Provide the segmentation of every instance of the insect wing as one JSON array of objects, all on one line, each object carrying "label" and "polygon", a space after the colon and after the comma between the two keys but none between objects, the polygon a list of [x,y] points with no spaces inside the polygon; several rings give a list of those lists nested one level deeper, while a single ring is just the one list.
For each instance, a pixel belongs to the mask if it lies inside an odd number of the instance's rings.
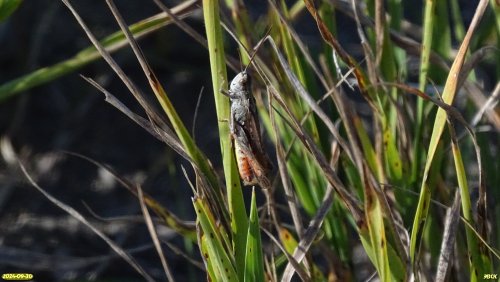
[{"label": "insect wing", "polygon": [[[258,184],[264,188],[270,187],[270,182],[267,177],[268,172],[268,168],[264,166],[261,160],[260,154],[264,153],[263,152],[254,148],[255,144],[253,144],[251,139],[249,139],[245,129],[237,124],[235,127],[234,145],[240,174],[243,180],[245,185],[251,185]],[[269,162],[266,155],[264,155],[265,160]]]}]

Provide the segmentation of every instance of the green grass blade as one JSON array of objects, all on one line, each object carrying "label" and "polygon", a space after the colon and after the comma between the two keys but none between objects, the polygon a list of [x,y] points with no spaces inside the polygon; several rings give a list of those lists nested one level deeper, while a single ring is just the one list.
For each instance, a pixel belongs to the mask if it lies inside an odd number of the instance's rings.
[{"label": "green grass blade", "polygon": [[236,163],[232,149],[228,122],[230,113],[229,99],[220,93],[222,89],[226,91],[228,83],[224,51],[221,22],[219,14],[219,5],[217,0],[203,0],[203,12],[209,51],[213,90],[216,108],[222,156],[230,215],[231,215],[231,226],[233,234],[233,245],[236,262],[240,280],[244,274],[246,234],[248,229],[248,217],[247,217],[238,173]]},{"label": "green grass blade", "polygon": [[[429,60],[432,46],[433,30],[434,20],[435,0],[428,0],[425,2],[424,23],[422,50],[420,61],[419,84],[419,90],[424,92],[426,87],[429,68]],[[414,149],[414,156],[417,156],[412,163],[410,184],[416,182],[418,175],[418,170],[421,166],[419,157],[423,149],[420,140],[421,140],[423,124],[424,120],[423,116],[425,103],[423,99],[417,99],[417,106],[415,122]]]},{"label": "green grass blade", "polygon": [[231,254],[229,250],[230,246],[225,246],[223,239],[223,235],[220,233],[223,228],[219,228],[210,210],[201,198],[194,198],[193,203],[197,217],[206,239],[206,246],[208,257],[211,261],[214,273],[218,273],[215,276],[221,279],[215,281],[240,281],[237,274]]},{"label": "green grass blade", "polygon": [[[451,49],[452,47],[451,36],[451,28],[449,23],[448,2],[442,1],[436,1],[435,6],[434,22],[433,27],[434,27],[433,34],[432,49],[441,56],[446,59],[452,59]],[[429,75],[435,83],[443,83],[446,79],[446,71],[442,70],[432,64],[429,71]]]},{"label": "green grass blade", "polygon": [[219,205],[223,206],[225,201],[221,198],[222,192],[222,186],[221,188],[216,174],[208,159],[196,144],[176,110],[175,106],[171,102],[167,94],[154,74],[147,77],[148,78],[156,97],[165,113],[168,117],[179,139],[185,148],[188,154],[199,167],[201,171],[207,178],[211,186],[215,190],[215,194]]},{"label": "green grass blade", "polygon": [[249,225],[248,229],[246,246],[245,265],[245,273],[244,282],[255,282],[264,281],[264,272],[263,257],[261,240],[260,231],[260,227],[257,210],[255,191],[253,188],[252,194]]},{"label": "green grass blade", "polygon": [[451,18],[452,16],[454,31],[455,39],[459,41],[464,39],[465,34],[465,30],[459,4],[457,0],[451,0],[450,2]]},{"label": "green grass blade", "polygon": [[[472,208],[469,190],[467,182],[466,171],[463,163],[462,156],[455,134],[453,127],[453,125],[449,125],[452,137],[452,149],[455,166],[461,197],[462,209],[465,220],[473,226],[474,226],[474,219],[472,213]],[[478,281],[482,278],[482,274],[490,273],[487,270],[488,266],[483,263],[479,250],[479,243],[476,236],[469,227],[466,227],[466,235],[467,247],[470,258],[470,281]]]},{"label": "green grass blade", "polygon": [[[332,3],[322,2],[319,9],[320,15],[324,20],[325,24],[333,35],[337,37],[336,22],[336,13]],[[328,70],[330,74],[325,76],[332,78],[338,77],[339,73],[337,71],[335,64],[334,57],[334,53],[333,55],[334,50],[332,46],[325,44],[322,51],[324,57],[326,61],[326,65],[328,66]],[[302,9],[304,6],[303,1],[297,1],[301,3]],[[294,11],[291,9],[290,14]],[[331,83],[333,84],[333,80]]]},{"label": "green grass blade", "polygon": [[385,229],[384,227],[382,210],[380,202],[373,187],[369,183],[365,183],[365,216],[369,234],[370,242],[373,251],[374,259],[374,263],[381,281],[390,281],[390,270],[387,251],[387,241],[385,237]]},{"label": "green grass blade", "polygon": [[365,129],[361,120],[358,116],[354,116],[353,123],[359,138],[364,153],[364,157],[369,167],[373,173],[379,181],[383,181],[384,177],[382,168],[377,158],[376,153],[374,149],[371,141]]},{"label": "green grass blade", "polygon": [[492,7],[494,11],[494,16],[496,23],[497,35],[500,35],[500,5],[494,0],[490,0],[490,4]]}]

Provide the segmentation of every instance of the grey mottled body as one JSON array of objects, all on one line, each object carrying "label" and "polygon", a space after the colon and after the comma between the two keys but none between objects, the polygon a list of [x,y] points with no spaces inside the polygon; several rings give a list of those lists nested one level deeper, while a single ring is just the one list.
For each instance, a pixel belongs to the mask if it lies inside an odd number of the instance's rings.
[{"label": "grey mottled body", "polygon": [[230,85],[229,94],[231,105],[230,130],[233,141],[238,164],[239,171],[245,185],[249,185],[258,184],[264,188],[268,188],[271,184],[267,177],[272,165],[263,148],[260,132],[260,126],[256,111],[255,100],[253,96],[250,92],[250,85],[249,77],[246,71],[242,71],[235,76]]}]

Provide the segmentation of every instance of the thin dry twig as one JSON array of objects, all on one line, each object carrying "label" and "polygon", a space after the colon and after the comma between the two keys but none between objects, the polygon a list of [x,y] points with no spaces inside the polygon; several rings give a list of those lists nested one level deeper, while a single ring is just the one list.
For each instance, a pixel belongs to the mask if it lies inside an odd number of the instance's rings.
[{"label": "thin dry twig", "polygon": [[[298,246],[295,250],[293,256],[298,262],[302,261],[317,235],[326,215],[332,204],[334,190],[338,193],[348,209],[350,210],[355,220],[358,221],[362,218],[362,211],[357,200],[347,191],[338,177],[334,172],[325,158],[321,153],[310,136],[306,133],[304,128],[299,124],[274,88],[270,86],[270,90],[273,96],[278,102],[287,112],[293,123],[293,126],[287,119],[283,119],[294,131],[299,137],[299,139],[306,147],[316,160],[323,171],[328,181],[331,185],[328,185],[319,208],[315,216],[311,222]],[[289,262],[283,275],[282,281],[290,281],[293,275],[296,270],[292,264]]]},{"label": "thin dry twig", "polygon": [[[347,191],[338,177],[334,172],[311,138],[307,134],[303,128],[294,117],[272,84],[269,88],[270,92],[279,104],[284,108],[291,120],[292,121],[285,120],[295,132],[301,141],[315,158],[331,186],[328,186],[317,214],[310,224],[298,246],[294,252],[294,258],[299,262],[302,260],[310,247],[331,205],[333,197],[333,192],[336,191],[344,202],[353,215],[356,221],[361,220],[362,216],[362,211],[357,200]],[[272,38],[268,36],[266,39],[271,43],[280,62],[291,82],[296,90],[327,126],[339,142],[339,143],[352,159],[351,149],[340,135],[335,126],[323,111],[309,95],[290,69],[288,65],[280,53]],[[289,263],[286,268],[283,276],[282,281],[290,281],[295,271],[294,267]]]},{"label": "thin dry twig", "polygon": [[159,240],[161,241],[161,243],[165,244],[168,248],[172,250],[173,253],[180,256],[185,259],[190,263],[197,268],[202,271],[206,271],[205,267],[203,263],[196,260],[192,258],[176,246],[174,244],[168,243],[170,242],[163,240]]},{"label": "thin dry twig", "polygon": [[[485,238],[477,231],[475,227],[470,224],[463,216],[460,216],[460,220],[464,223],[464,225],[472,231],[476,236],[488,249],[499,261],[500,259],[500,253],[496,249],[489,245],[489,244]],[[417,196],[420,195],[416,192],[411,190],[396,186],[387,184],[382,184],[382,185],[395,188],[409,194],[413,196]],[[449,209],[452,207],[449,207],[442,203],[432,198],[431,197],[430,202],[440,208],[445,209]]]},{"label": "thin dry twig", "polygon": [[[401,33],[391,29],[389,29],[389,37],[395,45],[405,50],[409,55],[420,56],[423,47],[420,43],[409,37],[404,35]],[[479,109],[484,103],[485,99],[483,92],[477,85],[466,80],[462,80],[464,84],[464,87],[471,99]],[[445,59],[435,52],[431,50],[429,61],[436,66],[447,72],[450,72],[450,67]],[[355,14],[351,4],[346,1],[337,1],[333,1],[335,8],[350,17],[355,19]],[[486,111],[486,115],[490,122],[494,125],[497,130],[500,130],[500,116],[494,111]],[[362,13],[358,13],[359,20],[362,25],[370,27],[374,27],[374,21],[364,14]],[[474,61],[481,58],[485,55],[485,51],[490,51],[489,47],[485,47],[486,49],[478,53],[470,59],[471,66],[474,65]],[[464,65],[464,69],[468,69],[469,65]]]},{"label": "thin dry twig", "polygon": [[318,116],[325,124],[330,131],[334,137],[339,143],[343,150],[344,150],[351,160],[355,160],[353,156],[352,149],[345,140],[340,134],[335,126],[326,113],[320,108],[316,102],[307,92],[304,87],[297,78],[290,68],[286,61],[282,55],[279,51],[272,37],[269,36],[264,39],[270,42],[280,62],[282,67],[287,74],[289,79],[297,93],[301,96],[308,105]]},{"label": "thin dry twig", "polygon": [[276,12],[280,19],[281,23],[285,26],[297,45],[299,49],[303,54],[305,59],[311,68],[319,79],[325,89],[329,89],[331,87],[326,80],[324,75],[320,72],[318,67],[311,56],[306,46],[293,28],[287,20],[283,14],[277,6],[274,0],[268,0],[268,1]]},{"label": "thin dry twig", "polygon": [[[208,43],[204,36],[199,33],[180,18],[178,17],[167,7],[159,0],[153,0],[158,7],[170,16],[174,23],[180,28],[204,47],[208,50]],[[238,70],[237,66],[236,59],[226,54],[226,63],[233,71],[237,72]]]},{"label": "thin dry twig", "polygon": [[[492,93],[488,99],[474,116],[471,122],[471,126],[474,127],[478,124],[485,112],[493,112],[495,115],[494,110],[494,108],[496,104],[497,104],[500,97],[500,82],[498,82],[495,88]],[[497,130],[500,130],[499,126],[496,126]],[[497,119],[500,121],[500,117]],[[499,123],[500,126],[500,122]]]},{"label": "thin dry twig", "polygon": [[[189,35],[194,39],[200,44],[206,48],[208,49],[208,43],[206,39],[199,33],[190,26],[183,21],[165,5],[159,0],[153,0],[157,6],[167,14],[179,28],[181,28],[185,33]],[[202,1],[196,1],[199,2],[198,5]]]},{"label": "thin dry twig", "polygon": [[144,200],[142,189],[139,185],[135,185],[138,193],[138,197],[143,215],[145,221],[153,242],[156,250],[160,258],[165,274],[169,282],[176,281],[173,277],[164,254],[154,225],[150,214]]},{"label": "thin dry twig", "polygon": [[202,87],[199,93],[197,101],[195,108],[193,119],[192,129],[191,133],[193,140],[196,140],[195,136],[196,130],[195,132],[196,127],[196,123],[200,107],[201,101],[202,100],[204,87]]},{"label": "thin dry twig", "polygon": [[33,180],[20,160],[17,161],[23,173],[30,184],[46,197],[49,201],[69,214],[93,231],[97,235],[102,239],[121,257],[139,273],[143,277],[148,281],[155,281],[150,275],[146,273],[144,269],[135,261],[135,259],[98,229],[93,226],[89,221],[76,210],[60,201],[47,192],[42,188]]},{"label": "thin dry twig", "polygon": [[[3,266],[13,266],[23,269],[27,269],[39,271],[55,271],[63,273],[67,270],[76,271],[74,270],[84,269],[90,266],[104,263],[117,258],[119,255],[114,252],[110,254],[87,257],[79,257],[56,254],[47,254],[27,249],[4,246],[0,246],[0,264]],[[151,244],[128,249],[127,252],[131,254],[146,251],[152,248]]]},{"label": "thin dry twig", "polygon": [[462,84],[465,82],[470,72],[476,67],[478,63],[491,53],[496,51],[497,54],[500,51],[494,46],[485,46],[473,52],[467,59],[464,63],[460,72],[459,79],[458,77],[457,89],[460,89]]},{"label": "thin dry twig", "polygon": [[296,259],[287,252],[280,242],[272,233],[265,229],[261,229],[274,243],[287,258],[289,264],[290,264],[294,267],[302,281],[311,281],[311,279],[304,270]]},{"label": "thin dry twig", "polygon": [[[274,114],[274,110],[269,112],[270,115],[271,125],[275,133],[276,138],[275,142],[276,150],[276,154],[278,163],[279,175],[281,179],[285,193],[286,200],[288,204],[294,225],[296,231],[300,239],[302,239],[303,232],[303,228],[297,201],[291,181],[286,165],[286,156],[284,150],[283,145],[279,137],[278,130],[276,124],[276,120]],[[269,95],[269,108],[272,104],[272,95]]]},{"label": "thin dry twig", "polygon": [[376,54],[375,65],[379,68],[382,58],[383,52],[383,48],[385,36],[385,12],[384,1],[380,0],[375,0],[375,28],[376,48],[375,46]]},{"label": "thin dry twig", "polygon": [[[190,232],[194,231],[195,227],[195,223],[191,221],[184,221],[178,218],[171,212],[162,206],[155,200],[150,196],[144,193],[143,194],[143,198],[145,198],[148,205],[166,222],[167,216],[169,220],[175,221],[175,226],[183,230],[175,230],[178,231],[185,231]],[[137,197],[138,193],[134,184],[125,178],[121,176],[112,168],[89,157],[74,152],[64,151],[62,152],[85,160],[110,173],[116,180],[119,183],[124,187],[130,192]]]},{"label": "thin dry twig", "polygon": [[[116,222],[121,223],[119,222],[128,223],[142,223],[145,221],[144,220],[143,216],[137,215],[122,216],[110,217],[104,217],[100,215],[95,211],[84,201],[82,201],[83,206],[84,206],[91,215],[98,220],[105,222]],[[152,220],[156,223],[161,223],[163,222],[156,218]]]},{"label": "thin dry twig", "polygon": [[97,39],[90,30],[87,26],[83,20],[73,7],[68,0],[62,0],[65,5],[66,5],[82,28],[94,46],[95,46],[99,53],[108,64],[119,77],[128,89],[143,108],[148,116],[149,117],[162,128],[168,127],[161,116],[157,113],[155,109],[147,102],[144,95],[135,84],[125,73],[122,69],[111,56],[110,54]]},{"label": "thin dry twig", "polygon": [[80,76],[85,80],[105,95],[105,101],[113,106],[123,113],[133,121],[144,129],[154,137],[159,140],[165,143],[181,156],[191,163],[193,163],[192,159],[189,156],[185,151],[174,132],[168,127],[160,128],[144,118],[136,114],[129,109],[112,94],[92,79],[84,76]]},{"label": "thin dry twig", "polygon": [[[316,101],[316,103],[319,107],[328,97],[332,97],[334,101],[337,106],[338,111],[341,116],[341,119],[347,124],[346,129],[348,132],[348,138],[351,139],[353,138],[352,132],[350,123],[347,123],[346,120],[344,117],[347,113],[343,111],[347,108],[339,105],[343,105],[342,98],[339,97],[339,93],[336,88],[338,88],[342,83],[347,82],[348,76],[352,73],[353,69],[352,68],[344,74],[340,76],[339,80],[334,87],[330,88],[323,96]],[[310,116],[314,113],[314,109],[310,108],[303,116],[300,122],[303,126]],[[290,143],[285,153],[285,160],[287,159],[298,136],[294,136]],[[350,143],[352,147],[354,143],[351,141]]]},{"label": "thin dry twig", "polygon": [[443,237],[441,247],[440,254],[437,267],[435,282],[441,282],[445,281],[448,272],[451,265],[455,241],[457,234],[458,223],[460,222],[460,199],[461,199],[459,190],[457,189],[454,199],[452,207],[447,209],[444,227]]}]

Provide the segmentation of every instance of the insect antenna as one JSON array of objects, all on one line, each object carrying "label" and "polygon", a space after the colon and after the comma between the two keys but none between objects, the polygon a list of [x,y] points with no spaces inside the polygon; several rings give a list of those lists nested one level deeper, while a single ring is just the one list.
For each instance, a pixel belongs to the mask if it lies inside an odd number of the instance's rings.
[{"label": "insect antenna", "polygon": [[[229,27],[223,23],[222,24],[222,25],[232,38],[237,42],[239,46],[243,48],[245,52],[250,58],[248,65],[242,70],[246,72],[248,68],[253,61],[260,47],[270,33],[272,26],[270,27],[269,28],[265,34],[265,35],[257,44],[255,48],[253,48],[253,52],[251,53]],[[242,57],[241,48],[239,52],[240,56],[240,66],[244,65],[243,64],[242,61]]]},{"label": "insect antenna", "polygon": [[[243,72],[244,71],[243,67],[243,63],[241,49],[238,49],[238,52],[240,64],[240,72]],[[245,48],[246,51],[247,52],[249,51],[247,50],[246,49],[243,45],[240,45],[244,48]]]},{"label": "insect antenna", "polygon": [[[221,24],[226,31],[235,41],[238,45],[239,47],[243,48],[246,54],[249,55],[250,53],[250,52],[241,41],[235,34],[231,29],[231,28],[226,25],[226,24],[222,22]],[[240,61],[240,69],[241,71],[241,66],[243,66],[242,57],[243,53],[242,55],[241,50],[238,50],[239,57]]]},{"label": "insect antenna", "polygon": [[[253,51],[250,57],[249,63],[248,64],[243,71],[246,72],[248,68],[253,62],[253,60],[255,57],[262,44],[270,33],[272,28],[272,25],[267,31],[262,39],[258,42]],[[249,54],[248,50],[247,51],[245,47],[245,49]]]}]

